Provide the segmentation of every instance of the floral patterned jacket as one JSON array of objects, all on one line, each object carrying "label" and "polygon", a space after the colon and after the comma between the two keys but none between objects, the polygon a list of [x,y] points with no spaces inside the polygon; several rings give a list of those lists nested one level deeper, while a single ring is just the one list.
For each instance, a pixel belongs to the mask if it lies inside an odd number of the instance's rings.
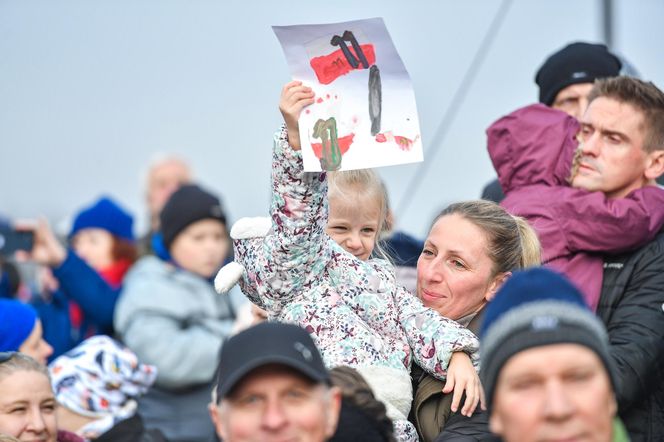
[{"label": "floral patterned jacket", "polygon": [[234,241],[236,260],[244,265],[245,272],[240,284],[243,292],[256,304],[267,310],[271,320],[299,324],[310,332],[321,351],[325,364],[329,367],[344,365],[355,367],[377,366],[409,371],[412,359],[438,379],[444,379],[452,351],[466,351],[477,367],[479,361],[477,338],[467,329],[427,308],[414,296],[396,284],[394,269],[386,260],[374,259],[364,262],[345,251],[324,232],[328,218],[326,173],[303,173],[301,152],[295,151],[288,145],[286,129],[275,134],[272,174],[272,231],[265,237]]}]

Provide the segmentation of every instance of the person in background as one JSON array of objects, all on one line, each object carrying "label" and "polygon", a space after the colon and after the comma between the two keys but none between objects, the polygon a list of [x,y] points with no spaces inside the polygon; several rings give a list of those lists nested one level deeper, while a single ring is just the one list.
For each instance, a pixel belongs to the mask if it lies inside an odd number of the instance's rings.
[{"label": "person in background", "polygon": [[173,193],[160,214],[160,236],[165,253],[158,256],[145,256],[138,261],[127,276],[123,291],[118,302],[114,324],[119,337],[144,363],[156,366],[158,370],[155,386],[140,399],[139,406],[146,428],[159,428],[169,440],[186,442],[207,441],[214,431],[206,411],[210,389],[217,365],[218,356],[223,342],[232,333],[240,298],[218,296],[213,287],[212,279],[230,253],[230,241],[226,227],[226,216],[218,197],[195,185],[184,185]]},{"label": "person in background", "polygon": [[45,339],[54,347],[53,359],[69,350],[86,338],[95,334],[113,335],[113,315],[125,275],[136,259],[137,253],[133,232],[133,217],[110,197],[101,197],[92,204],[84,208],[76,215],[69,236],[69,248],[65,248],[57,239],[46,222],[40,222],[35,232],[35,244],[27,258],[48,267],[45,277],[49,288],[35,298],[34,304],[43,322]]},{"label": "person in background", "polygon": [[155,367],[140,363],[133,352],[107,336],[95,336],[86,340],[67,353],[55,359],[49,366],[53,388],[58,405],[56,412],[59,428],[78,434],[86,439],[101,442],[163,442],[166,438],[157,430],[146,430],[137,408],[137,399],[148,390],[156,378],[157,372]]},{"label": "person in background", "polygon": [[41,322],[34,308],[17,300],[0,299],[0,352],[20,352],[31,357],[40,363],[46,364],[48,357],[53,353],[53,349],[43,338]]},{"label": "person in background", "polygon": [[[539,102],[545,105],[562,111],[577,119],[584,113],[588,105],[588,96],[595,80],[601,78],[608,78],[620,75],[622,63],[618,57],[609,51],[605,45],[582,42],[574,42],[557,51],[548,57],[536,73],[535,82],[539,88]],[[484,187],[481,198],[500,203],[505,196],[498,179],[494,179]]]},{"label": "person in background", "polygon": [[160,219],[159,214],[173,192],[183,185],[192,183],[193,175],[189,164],[182,158],[175,156],[165,156],[154,159],[151,163],[147,173],[145,197],[148,213],[149,230],[139,241],[140,254],[143,255],[155,253],[153,241],[154,234],[159,231],[160,223]]},{"label": "person in background", "polygon": [[[664,432],[664,383],[659,381],[664,378],[664,328],[661,327],[664,301],[664,230],[660,230],[652,241],[633,251],[604,255],[602,282],[596,313],[605,325],[609,335],[611,357],[617,367],[615,391],[621,417],[633,441],[657,441]],[[620,76],[596,81],[590,96],[590,104],[581,119],[581,144],[578,150],[577,167],[570,184],[575,189],[591,192],[596,199],[608,198],[613,204],[649,189],[657,191],[654,180],[664,175],[664,93],[652,83],[629,77]],[[564,224],[578,222],[579,215],[575,210],[560,219],[566,234],[576,240],[583,239]],[[613,234],[629,237],[647,234],[649,224]],[[645,200],[642,209],[658,211]],[[617,238],[597,237],[603,243]],[[522,209],[529,210],[529,204],[523,204]],[[648,224],[656,219],[646,217]]]},{"label": "person in background", "polygon": [[616,416],[618,407],[614,390],[618,381],[609,351],[609,340],[601,321],[587,308],[581,294],[565,277],[547,269],[539,268],[517,273],[501,288],[492,302],[488,305],[481,329],[482,365],[481,375],[489,406],[491,430],[507,442],[523,442],[549,440],[573,440],[628,441],[624,429]]},{"label": "person in background", "polygon": [[230,338],[222,349],[219,362],[216,393],[213,397],[216,401],[209,406],[209,412],[219,438],[227,442],[290,440],[304,442],[325,442],[333,435],[337,426],[341,404],[341,393],[339,388],[331,385],[330,374],[324,365],[320,353],[308,332],[296,325],[265,322],[245,330]]},{"label": "person in background", "polygon": [[633,250],[652,241],[664,224],[664,190],[653,183],[634,190],[620,198],[611,198],[600,192],[590,192],[570,187],[570,179],[577,173],[580,153],[585,149],[576,138],[582,135],[578,121],[564,113],[539,104],[534,104],[519,109],[497,120],[487,130],[487,148],[506,196],[500,204],[512,214],[524,217],[535,227],[542,245],[544,265],[565,274],[579,288],[592,311],[596,311],[602,285],[603,259],[600,254],[617,253]]},{"label": "person in background", "polygon": [[330,375],[332,384],[340,389],[342,394],[342,401],[338,425],[335,433],[329,442],[345,442],[352,441],[375,442],[395,442],[393,423],[387,415],[385,405],[374,396],[371,388],[357,370],[346,366],[340,366],[330,369]]}]

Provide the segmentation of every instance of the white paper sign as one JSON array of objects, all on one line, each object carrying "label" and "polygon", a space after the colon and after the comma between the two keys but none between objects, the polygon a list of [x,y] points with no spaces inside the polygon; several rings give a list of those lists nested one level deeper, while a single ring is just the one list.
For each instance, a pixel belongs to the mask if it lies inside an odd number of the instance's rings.
[{"label": "white paper sign", "polygon": [[299,120],[301,142],[305,171],[338,170],[349,170],[417,162],[423,159],[419,123],[414,95],[409,77],[381,17],[341,23],[287,26],[272,26],[284,51],[293,78],[301,81],[313,88],[317,101],[303,110]]}]

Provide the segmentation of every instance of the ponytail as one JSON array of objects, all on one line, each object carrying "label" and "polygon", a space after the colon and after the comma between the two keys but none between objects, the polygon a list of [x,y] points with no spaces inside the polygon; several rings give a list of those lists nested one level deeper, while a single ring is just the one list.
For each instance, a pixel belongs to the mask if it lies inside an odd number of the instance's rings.
[{"label": "ponytail", "polygon": [[522,254],[521,252],[520,266],[523,270],[525,268],[539,266],[541,263],[541,244],[535,231],[524,218],[517,216],[513,216],[516,222],[519,232]]}]

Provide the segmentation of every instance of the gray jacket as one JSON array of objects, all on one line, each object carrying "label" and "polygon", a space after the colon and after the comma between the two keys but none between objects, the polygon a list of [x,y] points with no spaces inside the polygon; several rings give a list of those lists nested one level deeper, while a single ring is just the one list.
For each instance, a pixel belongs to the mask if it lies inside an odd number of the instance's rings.
[{"label": "gray jacket", "polygon": [[157,386],[172,389],[186,388],[193,385],[211,382],[217,366],[219,352],[222,342],[231,332],[235,317],[234,309],[230,300],[226,295],[218,295],[209,281],[190,272],[180,269],[153,256],[147,256],[138,261],[125,278],[124,287],[116,308],[114,320],[115,329],[124,343],[134,351],[142,362],[154,365],[158,368]]},{"label": "gray jacket", "polygon": [[134,351],[142,362],[154,365],[158,368],[158,376],[154,387],[141,400],[139,406],[147,428],[160,428],[169,440],[190,442],[207,440],[213,431],[206,407],[210,399],[210,392],[223,340],[230,335],[235,319],[235,311],[241,301],[237,295],[218,295],[209,281],[188,271],[180,269],[153,256],[146,256],[137,262],[125,278],[124,287],[116,308],[114,326],[122,341]]}]

